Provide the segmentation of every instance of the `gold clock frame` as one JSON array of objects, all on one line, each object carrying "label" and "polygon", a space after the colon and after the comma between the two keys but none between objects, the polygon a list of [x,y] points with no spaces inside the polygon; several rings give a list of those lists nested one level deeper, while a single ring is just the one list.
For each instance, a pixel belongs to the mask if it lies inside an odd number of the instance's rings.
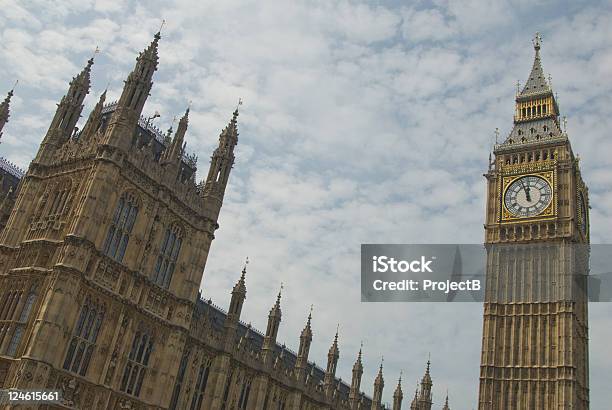
[{"label": "gold clock frame", "polygon": [[[556,178],[556,169],[540,170],[528,170],[519,168],[515,170],[507,170],[511,172],[504,173],[500,179],[501,183],[498,189],[498,197],[500,198],[501,222],[503,224],[513,223],[523,221],[541,221],[554,219],[557,214],[557,192],[555,184]],[[513,215],[506,207],[505,202],[506,191],[511,184],[518,179],[527,176],[536,176],[542,178],[547,181],[551,188],[552,192],[552,197],[548,206],[541,212],[537,215],[530,217],[522,217]]]}]

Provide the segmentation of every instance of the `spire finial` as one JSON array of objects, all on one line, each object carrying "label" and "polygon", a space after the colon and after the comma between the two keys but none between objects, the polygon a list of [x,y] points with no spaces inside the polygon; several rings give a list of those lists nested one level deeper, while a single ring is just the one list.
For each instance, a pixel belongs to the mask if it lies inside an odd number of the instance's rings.
[{"label": "spire finial", "polygon": [[540,48],[541,48],[542,38],[539,32],[536,32],[536,33],[533,40],[532,40],[534,48],[537,51],[535,52],[539,52]]},{"label": "spire finial", "polygon": [[14,91],[17,86],[19,82],[19,80],[17,79],[14,84],[12,88],[9,92],[9,93],[12,97]]},{"label": "spire finial", "polygon": [[155,36],[157,39],[161,38],[161,33],[163,29],[166,24],[166,20],[164,18],[162,21],[159,29]]},{"label": "spire finial", "polygon": [[519,95],[520,93],[520,80],[517,80],[516,89],[516,95]]},{"label": "spire finial", "polygon": [[283,282],[281,282],[279,291],[277,297],[277,302],[276,300],[277,305],[280,304],[281,296],[282,296],[282,292],[284,288],[284,286]]},{"label": "spire finial", "polygon": [[401,385],[401,382],[403,374],[403,370],[400,370],[400,373],[398,381],[398,385]]},{"label": "spire finial", "polygon": [[245,262],[243,266],[242,272],[241,279],[244,280],[246,274],[247,266],[249,263],[249,258],[247,255]]},{"label": "spire finial", "polygon": [[495,143],[498,144],[498,141],[500,132],[498,127],[496,127],[495,130]]},{"label": "spire finial", "polygon": [[232,122],[234,122],[235,123],[237,118],[239,114],[239,108],[243,103],[243,102],[242,98],[239,98],[238,102],[232,116]]}]

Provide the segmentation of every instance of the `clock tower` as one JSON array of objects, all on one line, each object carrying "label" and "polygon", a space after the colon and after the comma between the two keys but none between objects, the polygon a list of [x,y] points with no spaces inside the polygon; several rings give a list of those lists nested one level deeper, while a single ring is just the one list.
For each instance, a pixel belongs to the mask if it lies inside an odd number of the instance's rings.
[{"label": "clock tower", "polygon": [[487,173],[487,198],[485,232],[487,265],[480,375],[479,410],[535,409],[550,410],[586,410],[589,406],[588,371],[588,320],[586,286],[589,234],[588,205],[588,190],[581,176],[578,157],[574,154],[566,130],[560,124],[559,108],[549,79],[545,78],[540,59],[541,38],[537,33],[534,40],[535,58],[529,78],[522,90],[517,89],[513,129],[504,141],[495,145],[494,154]]}]

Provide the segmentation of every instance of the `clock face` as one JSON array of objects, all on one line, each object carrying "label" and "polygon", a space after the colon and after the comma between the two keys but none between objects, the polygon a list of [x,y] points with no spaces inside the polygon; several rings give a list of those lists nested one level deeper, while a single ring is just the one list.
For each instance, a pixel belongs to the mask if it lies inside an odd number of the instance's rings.
[{"label": "clock face", "polygon": [[504,198],[504,202],[507,209],[513,216],[523,218],[537,216],[546,209],[552,200],[552,189],[549,183],[543,178],[531,175],[518,178],[512,182],[506,191]]}]

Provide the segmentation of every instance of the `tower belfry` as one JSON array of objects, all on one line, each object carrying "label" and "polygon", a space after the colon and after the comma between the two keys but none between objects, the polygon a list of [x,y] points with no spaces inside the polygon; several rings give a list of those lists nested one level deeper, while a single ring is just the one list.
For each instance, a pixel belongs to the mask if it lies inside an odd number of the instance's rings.
[{"label": "tower belfry", "polygon": [[517,93],[513,128],[505,140],[495,146],[493,160],[486,175],[488,186],[485,231],[487,258],[479,400],[479,410],[529,409],[558,410],[563,409],[588,410],[588,326],[587,299],[584,284],[588,261],[587,246],[589,241],[588,190],[581,176],[578,158],[574,154],[567,133],[560,128],[558,103],[550,82],[544,74],[540,55],[542,40],[538,32],[533,41],[535,55],[531,72],[523,88]]}]

